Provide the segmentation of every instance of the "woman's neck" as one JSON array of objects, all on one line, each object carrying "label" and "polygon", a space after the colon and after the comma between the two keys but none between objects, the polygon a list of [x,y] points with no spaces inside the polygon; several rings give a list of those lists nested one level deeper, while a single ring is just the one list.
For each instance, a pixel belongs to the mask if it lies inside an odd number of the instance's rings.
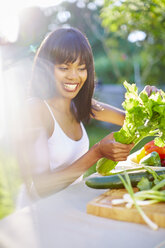
[{"label": "woman's neck", "polygon": [[49,99],[48,102],[54,109],[62,113],[69,114],[71,113],[71,100],[65,99],[66,100],[62,99],[52,98],[53,99]]}]

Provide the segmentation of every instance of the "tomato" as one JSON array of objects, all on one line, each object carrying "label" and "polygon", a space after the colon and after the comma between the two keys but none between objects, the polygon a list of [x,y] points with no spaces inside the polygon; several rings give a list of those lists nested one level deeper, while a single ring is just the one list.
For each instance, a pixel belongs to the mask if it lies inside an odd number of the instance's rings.
[{"label": "tomato", "polygon": [[164,167],[165,167],[165,159],[161,159],[161,166]]},{"label": "tomato", "polygon": [[161,149],[163,147],[160,147],[154,146],[146,150],[146,155],[154,151],[156,151],[159,155],[161,159],[165,159],[165,148]]},{"label": "tomato", "polygon": [[147,152],[147,149],[153,146],[155,146],[154,141],[155,140],[153,140],[149,142],[144,145],[144,148]]},{"label": "tomato", "polygon": [[144,148],[146,152],[146,155],[154,151],[156,151],[159,155],[161,159],[165,159],[165,147],[159,147],[154,144],[154,140],[152,141],[151,141],[144,145]]}]

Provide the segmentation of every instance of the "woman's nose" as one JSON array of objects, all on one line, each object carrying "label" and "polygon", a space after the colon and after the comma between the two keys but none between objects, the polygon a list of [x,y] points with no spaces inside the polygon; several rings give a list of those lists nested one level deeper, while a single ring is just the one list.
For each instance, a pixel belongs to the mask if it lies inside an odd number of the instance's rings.
[{"label": "woman's nose", "polygon": [[76,69],[70,69],[68,72],[67,77],[68,75],[68,78],[74,79],[78,77],[78,73]]}]

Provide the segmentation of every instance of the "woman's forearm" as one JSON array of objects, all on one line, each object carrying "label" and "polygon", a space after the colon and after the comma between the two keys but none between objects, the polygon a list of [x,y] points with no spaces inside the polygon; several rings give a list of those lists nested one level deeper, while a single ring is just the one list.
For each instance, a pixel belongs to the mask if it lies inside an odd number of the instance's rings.
[{"label": "woman's forearm", "polygon": [[96,101],[97,100],[92,100],[92,112],[94,113],[94,117],[93,118],[97,120],[111,123],[122,126],[124,122],[125,116],[125,112],[122,110],[111,105]]},{"label": "woman's forearm", "polygon": [[33,175],[33,179],[34,185],[39,196],[44,197],[52,194],[61,190],[65,188],[73,182],[79,177],[88,169],[97,162],[97,161],[101,156],[97,156],[97,150],[98,148],[96,143],[90,150],[77,160],[73,163],[65,168],[64,169],[52,172],[53,171],[41,174]]},{"label": "woman's forearm", "polygon": [[66,187],[74,181],[80,176],[88,169],[97,162],[100,158],[105,157],[114,161],[122,161],[126,160],[133,146],[133,144],[129,144],[129,145],[119,143],[114,140],[114,138],[113,133],[110,133],[99,142],[96,144],[87,152],[81,157],[70,165],[69,165],[65,168],[54,172],[50,171],[46,173],[41,174],[33,175],[33,181],[37,191],[40,196],[45,196],[61,190]]}]

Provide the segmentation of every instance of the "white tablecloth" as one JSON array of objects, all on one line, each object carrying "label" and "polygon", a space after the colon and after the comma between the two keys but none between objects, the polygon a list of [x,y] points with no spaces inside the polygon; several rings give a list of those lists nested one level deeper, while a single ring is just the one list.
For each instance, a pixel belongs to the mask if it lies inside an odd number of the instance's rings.
[{"label": "white tablecloth", "polygon": [[76,248],[74,247],[83,248],[121,248],[125,247],[130,248],[159,248],[165,247],[165,243],[163,246],[158,246],[160,243],[165,242],[165,230],[160,228],[158,231],[152,231],[148,226],[137,224],[112,220],[87,214],[86,211],[86,204],[105,191],[88,188],[83,181],[72,185],[60,192],[39,201],[33,205],[20,210],[4,219],[0,223],[0,248]]}]

